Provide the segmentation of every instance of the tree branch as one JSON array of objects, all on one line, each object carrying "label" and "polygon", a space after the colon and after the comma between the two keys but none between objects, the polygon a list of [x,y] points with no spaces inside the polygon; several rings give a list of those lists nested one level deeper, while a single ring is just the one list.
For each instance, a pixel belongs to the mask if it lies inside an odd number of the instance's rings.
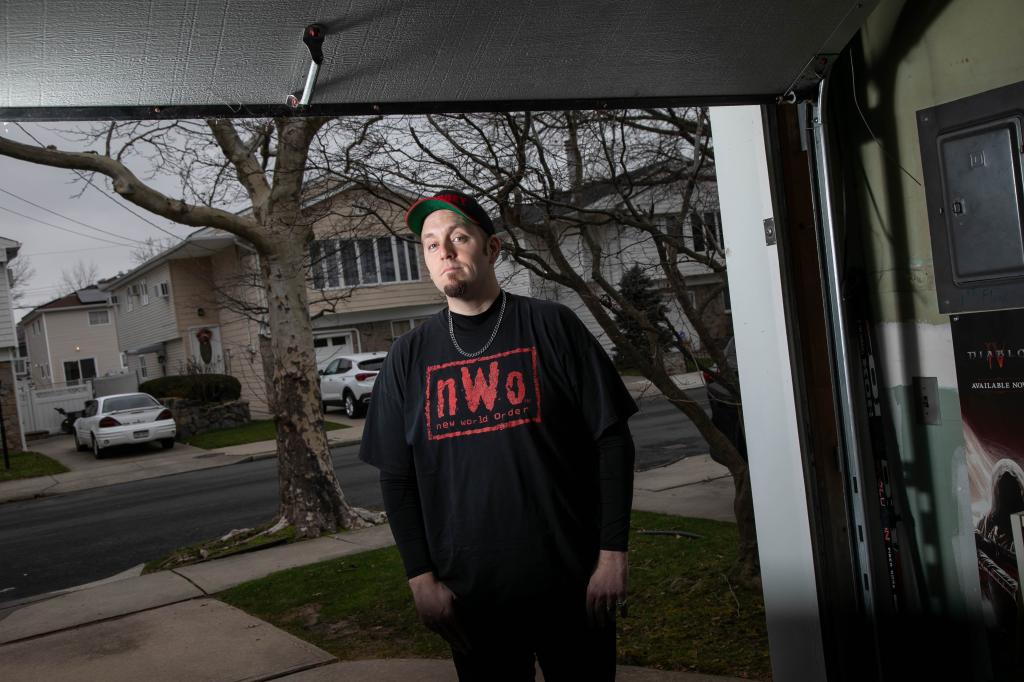
[{"label": "tree branch", "polygon": [[110,178],[113,182],[115,192],[132,203],[153,213],[187,226],[219,228],[248,240],[259,249],[265,248],[266,244],[258,223],[250,219],[217,208],[196,206],[167,196],[144,183],[124,165],[114,159],[98,154],[60,151],[50,147],[45,148],[27,145],[0,136],[0,155],[43,165],[74,170],[97,172]]}]

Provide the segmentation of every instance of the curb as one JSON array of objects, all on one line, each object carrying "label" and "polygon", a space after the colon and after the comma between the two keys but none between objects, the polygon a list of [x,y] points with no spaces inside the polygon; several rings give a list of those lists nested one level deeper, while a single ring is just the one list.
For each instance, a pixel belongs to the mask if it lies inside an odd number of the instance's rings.
[{"label": "curb", "polygon": [[[110,483],[103,483],[92,487],[75,490],[53,490],[54,487],[60,485],[60,481],[55,481],[52,475],[47,475],[52,481],[47,487],[37,490],[5,496],[0,487],[0,505],[4,504],[58,496],[69,493],[90,490],[142,480],[147,480],[188,473],[195,471],[212,469],[275,458],[277,454],[276,449],[245,455],[228,455],[220,451],[208,450],[201,455],[197,455],[196,458],[207,458],[219,455],[232,458],[215,466],[209,466],[181,471],[166,472],[130,480]],[[360,443],[362,438],[356,439],[334,439],[328,440],[328,448],[348,446]]]}]

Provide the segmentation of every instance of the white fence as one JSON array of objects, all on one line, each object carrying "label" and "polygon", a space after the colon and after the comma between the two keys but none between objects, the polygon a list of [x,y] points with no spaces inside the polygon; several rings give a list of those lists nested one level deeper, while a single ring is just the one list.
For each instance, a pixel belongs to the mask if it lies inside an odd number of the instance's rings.
[{"label": "white fence", "polygon": [[93,397],[91,384],[87,382],[81,385],[60,388],[34,389],[26,382],[19,382],[17,384],[17,397],[21,422],[22,432],[27,433],[43,431],[53,434],[61,433],[60,425],[64,417],[54,409],[60,407],[67,411],[79,411],[84,409],[85,402]]}]

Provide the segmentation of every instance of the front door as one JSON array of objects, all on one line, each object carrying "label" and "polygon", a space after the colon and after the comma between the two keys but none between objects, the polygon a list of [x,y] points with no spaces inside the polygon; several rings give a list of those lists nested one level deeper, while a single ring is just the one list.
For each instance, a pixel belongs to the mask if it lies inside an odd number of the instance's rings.
[{"label": "front door", "polygon": [[224,373],[224,365],[220,331],[219,326],[207,326],[193,327],[189,329],[190,356],[189,361],[200,373]]}]

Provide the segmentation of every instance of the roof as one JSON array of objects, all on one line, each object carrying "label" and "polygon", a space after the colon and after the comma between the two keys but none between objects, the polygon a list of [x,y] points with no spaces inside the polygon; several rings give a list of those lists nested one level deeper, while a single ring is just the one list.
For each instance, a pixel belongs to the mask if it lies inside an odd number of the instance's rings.
[{"label": "roof", "polygon": [[[461,0],[363,0],[353,3],[236,0],[230,3],[154,0],[127,3],[52,0],[41,13],[37,3],[6,2],[4,17],[5,59],[0,62],[0,114],[3,120],[255,117],[288,112],[285,97],[303,88],[312,57],[302,39],[307,25],[317,22],[324,27],[323,62],[307,114],[331,114],[626,107],[668,98],[678,103],[727,104],[766,103],[785,93],[818,65],[818,57],[838,55],[878,0],[687,0],[571,0],[543,3],[468,3]],[[59,37],[59,50],[41,37]]]},{"label": "roof", "polygon": [[184,258],[200,258],[210,255],[244,240],[225,231],[210,227],[198,229],[176,244],[162,251],[136,267],[114,278],[100,281],[98,287],[104,291],[112,291],[145,274],[168,260]]},{"label": "roof", "polygon": [[92,307],[100,308],[110,306],[109,295],[92,286],[87,288],[68,294],[38,306],[24,316],[22,322],[42,312],[48,312],[71,308]]},{"label": "roof", "polygon": [[[521,209],[520,217],[524,224],[539,222],[550,216],[562,216],[571,214],[578,208],[609,210],[621,203],[615,199],[619,196],[619,190],[615,182],[608,178],[592,179],[585,183],[577,190],[562,190],[553,192],[544,199],[524,204]],[[629,185],[640,194],[647,191],[670,185],[679,171],[677,164],[658,162],[634,170],[619,180],[620,183],[628,180]],[[714,166],[710,162],[701,172],[699,179],[703,182],[715,182]],[[496,226],[508,228],[500,219],[495,221]],[[609,197],[613,203],[608,203]]]},{"label": "roof", "polygon": [[21,246],[21,243],[7,238],[0,237],[0,248],[5,249],[6,261],[9,261],[13,259],[17,256]]}]

